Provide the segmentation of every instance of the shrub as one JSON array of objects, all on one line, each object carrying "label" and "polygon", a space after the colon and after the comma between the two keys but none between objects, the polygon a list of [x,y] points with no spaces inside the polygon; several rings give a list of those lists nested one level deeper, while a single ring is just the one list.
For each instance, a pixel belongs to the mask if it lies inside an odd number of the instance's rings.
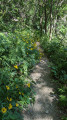
[{"label": "shrub", "polygon": [[[67,84],[67,49],[65,43],[64,45],[63,42],[66,40],[62,40],[64,41],[62,42],[61,41],[59,38],[55,38],[55,36],[50,42],[47,36],[47,39],[45,35],[42,39],[41,37],[41,44],[44,50],[47,54],[47,56],[48,56],[51,63],[51,74],[54,79],[54,81],[55,79],[57,83],[60,83],[58,84],[60,88],[59,87],[58,93],[59,101],[58,99],[58,104],[62,109],[66,111],[67,105],[67,88],[66,90]],[[67,117],[63,117],[62,120],[66,120],[67,118]]]},{"label": "shrub", "polygon": [[0,66],[0,119],[3,120],[12,120],[19,119],[21,120],[20,114],[20,110],[24,108],[26,106],[32,102],[33,102],[34,98],[34,94],[32,90],[32,81],[29,81],[28,78],[28,73],[30,70],[39,59],[39,53],[36,49],[35,45],[34,38],[28,34],[29,35],[25,34],[27,33],[15,31],[15,33],[8,33],[5,35],[4,33],[0,33]]}]

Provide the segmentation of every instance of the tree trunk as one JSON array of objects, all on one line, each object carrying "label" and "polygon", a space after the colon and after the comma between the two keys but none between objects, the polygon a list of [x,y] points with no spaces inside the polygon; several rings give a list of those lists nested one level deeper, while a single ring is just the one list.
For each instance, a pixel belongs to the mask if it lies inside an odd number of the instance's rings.
[{"label": "tree trunk", "polygon": [[42,26],[43,16],[41,16],[40,21],[40,26],[41,36],[42,34]]},{"label": "tree trunk", "polygon": [[44,25],[45,29],[45,34],[47,34],[47,17],[46,8],[46,4],[45,7],[45,27]]},{"label": "tree trunk", "polygon": [[56,5],[55,18],[54,22],[55,32],[56,36],[57,34],[57,28],[58,16],[57,18],[58,12],[58,8],[59,0],[56,1]]},{"label": "tree trunk", "polygon": [[52,0],[51,1],[50,12],[50,41],[52,38]]},{"label": "tree trunk", "polygon": [[40,32],[42,35],[42,22],[41,11],[40,0],[38,0],[39,10],[39,22]]}]

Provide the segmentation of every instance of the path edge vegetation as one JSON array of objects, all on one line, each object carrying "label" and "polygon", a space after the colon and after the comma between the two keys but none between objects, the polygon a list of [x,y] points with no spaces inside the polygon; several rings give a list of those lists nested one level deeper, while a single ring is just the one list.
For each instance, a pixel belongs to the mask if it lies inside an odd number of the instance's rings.
[{"label": "path edge vegetation", "polygon": [[[45,53],[48,58],[50,63],[50,67],[49,65],[51,72],[51,74],[52,82],[56,85],[55,90],[58,99],[57,104],[58,105],[60,112],[61,110],[63,115],[61,117],[62,120],[67,120],[67,113],[66,115],[67,111],[67,73],[66,75],[67,71],[67,66],[66,68],[67,64],[67,53],[66,46],[65,46],[58,41],[60,40],[55,38],[55,36],[52,40],[51,42],[48,37],[49,36],[42,36],[40,39],[41,46],[44,50],[44,55]],[[56,39],[56,41],[54,40]]]}]

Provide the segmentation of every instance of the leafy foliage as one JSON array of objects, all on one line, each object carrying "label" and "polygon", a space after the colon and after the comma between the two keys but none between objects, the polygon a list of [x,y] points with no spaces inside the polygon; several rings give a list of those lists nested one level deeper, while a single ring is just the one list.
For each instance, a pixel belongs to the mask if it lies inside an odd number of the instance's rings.
[{"label": "leafy foliage", "polygon": [[[41,44],[44,49],[44,50],[47,54],[48,58],[49,57],[51,64],[51,74],[52,76],[59,85],[60,87],[58,90],[58,94],[59,98],[58,105],[65,111],[67,107],[67,87],[66,89],[67,85],[67,66],[66,68],[67,64],[67,48],[66,39],[65,34],[66,36],[66,31],[67,31],[65,27],[62,26],[62,27],[59,32],[59,34],[60,32],[59,37],[55,36],[57,37],[53,36],[53,39],[50,41],[48,37],[44,36],[41,37]],[[63,120],[66,120],[67,118],[65,118],[67,117],[63,118]],[[60,34],[61,29],[62,31]],[[63,42],[62,40],[63,38]]]},{"label": "leafy foliage", "polygon": [[20,109],[22,109],[26,106],[32,102],[33,102],[33,98],[34,98],[32,90],[32,81],[29,82],[27,76],[28,78],[28,73],[33,66],[38,62],[39,58],[39,53],[36,49],[34,39],[32,36],[32,41],[30,34],[26,34],[24,31],[22,32],[15,31],[15,33],[8,33],[5,35],[4,33],[0,33],[0,43],[1,41],[0,48],[0,105],[0,119],[3,120],[10,120],[21,119],[20,114]]}]

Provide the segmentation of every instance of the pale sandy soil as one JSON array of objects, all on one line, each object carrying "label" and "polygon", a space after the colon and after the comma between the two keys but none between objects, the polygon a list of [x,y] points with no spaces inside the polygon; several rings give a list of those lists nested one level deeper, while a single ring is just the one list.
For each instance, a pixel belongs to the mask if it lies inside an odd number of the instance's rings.
[{"label": "pale sandy soil", "polygon": [[60,120],[60,111],[58,109],[57,105],[56,101],[57,103],[57,98],[55,92],[54,94],[54,90],[55,84],[53,83],[52,82],[50,74],[50,68],[47,66],[49,66],[49,62],[46,56],[44,56],[41,60],[39,64],[36,65],[33,71],[30,76],[31,76],[31,78],[37,83],[34,85],[34,89],[36,93],[35,100],[35,101],[34,105],[28,107],[28,108],[24,113],[24,120]]}]

